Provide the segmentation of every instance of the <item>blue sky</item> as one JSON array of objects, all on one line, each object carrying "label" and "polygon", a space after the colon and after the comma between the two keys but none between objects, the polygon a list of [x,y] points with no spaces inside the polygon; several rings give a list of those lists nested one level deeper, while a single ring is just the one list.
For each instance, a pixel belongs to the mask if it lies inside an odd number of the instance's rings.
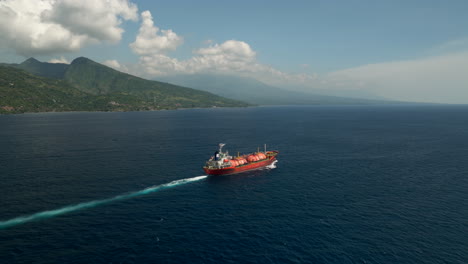
[{"label": "blue sky", "polygon": [[[427,55],[432,49],[449,41],[468,37],[468,1],[312,1],[168,1],[164,3],[139,3],[140,8],[151,10],[157,24],[164,28],[170,28],[186,37],[185,57],[190,54],[190,47],[198,46],[207,39],[212,39],[218,42],[233,39],[245,41],[259,52],[259,59],[263,62],[285,70],[296,69],[302,64],[308,64],[320,72],[336,70],[366,64],[394,60],[409,59]],[[180,7],[186,7],[190,12],[181,12]]]},{"label": "blue sky", "polygon": [[[172,55],[179,58],[187,58],[191,56],[191,51],[203,45],[206,40],[212,40],[219,43],[232,39],[244,41],[257,51],[259,60],[282,70],[300,71],[304,69],[301,65],[307,64],[317,72],[327,72],[366,64],[414,58],[430,55],[435,48],[448,42],[468,37],[468,1],[432,1],[262,1],[175,1],[162,2],[150,1],[135,1],[141,11],[150,10],[156,23],[160,28],[171,29],[184,37],[184,45]],[[139,26],[135,23],[126,23],[125,39],[128,45],[133,41]],[[125,46],[122,51],[129,60],[137,60]]]},{"label": "blue sky", "polygon": [[[85,56],[123,71],[150,78],[171,74],[216,73],[227,73],[250,77],[288,89],[322,91],[358,90],[393,99],[461,103],[468,102],[468,93],[463,87],[468,87],[468,80],[464,76],[468,66],[464,59],[468,57],[468,1],[374,1],[368,0],[356,1],[247,1],[243,0],[233,1],[140,1],[112,0],[112,6],[105,0],[90,1],[46,0],[38,8],[36,0],[1,0],[0,5],[0,32],[4,38],[0,42],[0,62],[20,62],[30,56],[46,61],[70,61],[79,56]],[[147,22],[146,33],[136,42],[143,21]],[[421,88],[435,82],[441,87]],[[440,78],[434,80],[424,77],[440,74]],[[100,22],[101,17],[109,18]],[[167,34],[162,30],[172,30]]]}]

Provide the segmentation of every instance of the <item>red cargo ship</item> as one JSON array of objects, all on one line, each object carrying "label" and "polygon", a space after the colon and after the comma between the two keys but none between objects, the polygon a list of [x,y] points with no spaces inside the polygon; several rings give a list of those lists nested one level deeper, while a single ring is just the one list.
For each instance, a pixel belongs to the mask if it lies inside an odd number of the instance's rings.
[{"label": "red cargo ship", "polygon": [[260,151],[253,153],[235,157],[230,156],[228,152],[223,152],[222,148],[225,144],[221,143],[219,146],[219,150],[215,152],[213,157],[208,160],[203,168],[205,172],[209,175],[220,175],[233,174],[256,169],[262,168],[272,164],[276,159],[276,157],[279,152],[275,150],[273,151],[266,151],[266,145],[264,153]]}]

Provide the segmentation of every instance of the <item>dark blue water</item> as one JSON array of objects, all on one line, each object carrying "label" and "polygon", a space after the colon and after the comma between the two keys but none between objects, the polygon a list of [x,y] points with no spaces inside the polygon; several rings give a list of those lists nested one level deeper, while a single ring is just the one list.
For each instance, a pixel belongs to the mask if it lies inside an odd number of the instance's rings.
[{"label": "dark blue water", "polygon": [[[468,106],[302,106],[116,113],[55,113],[0,116],[0,263],[468,263]],[[231,153],[252,151],[265,144],[280,151],[276,168],[223,177],[203,177],[202,165],[212,154],[219,142],[225,142]]]}]

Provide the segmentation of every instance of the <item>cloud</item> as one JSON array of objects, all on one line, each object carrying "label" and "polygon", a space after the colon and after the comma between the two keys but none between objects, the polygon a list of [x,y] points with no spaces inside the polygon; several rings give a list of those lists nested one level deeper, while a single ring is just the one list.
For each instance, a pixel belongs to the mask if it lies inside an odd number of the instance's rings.
[{"label": "cloud", "polygon": [[65,58],[62,56],[59,58],[54,58],[48,61],[50,63],[57,63],[70,64],[70,61]]},{"label": "cloud", "polygon": [[168,75],[168,74],[187,73],[187,67],[186,63],[162,54],[155,54],[151,55],[141,56],[137,68],[141,68],[143,70],[144,74],[151,78],[154,77]]},{"label": "cloud", "polygon": [[237,60],[235,59],[249,60],[255,57],[256,53],[251,49],[250,45],[245,42],[241,41],[232,40],[228,40],[220,45],[216,44],[212,46],[205,48],[201,48],[194,53],[204,56],[222,56],[232,60],[232,59]]},{"label": "cloud", "polygon": [[193,57],[186,60],[179,60],[166,54],[175,50],[183,43],[183,39],[170,29],[166,30],[160,30],[154,23],[150,11],[145,11],[141,13],[142,21],[139,31],[134,42],[129,45],[133,52],[140,56],[139,65],[147,75],[154,77],[162,75],[186,73],[209,72],[230,72],[234,71],[239,72],[253,71],[255,67],[261,66],[256,61],[256,52],[246,42],[234,40],[228,40],[221,44],[213,44],[211,40],[206,42],[209,46],[195,50]]},{"label": "cloud", "polygon": [[371,64],[330,73],[323,78],[331,89],[341,86],[345,86],[348,88],[358,88],[362,90],[366,90],[385,97],[399,100],[410,101],[439,102],[448,103],[468,103],[468,74],[468,51],[464,51],[419,59]]},{"label": "cloud", "polygon": [[271,67],[258,63],[256,57],[256,52],[246,42],[234,40],[229,40],[220,44],[216,44],[195,50],[192,57],[186,60],[179,60],[159,52],[155,49],[153,53],[148,52],[141,56],[139,63],[146,73],[153,76],[157,76],[171,74],[215,73],[233,74],[231,73],[247,75],[255,73],[258,74],[262,73],[269,76],[273,74],[283,78],[287,75],[278,71]]},{"label": "cloud", "polygon": [[186,62],[187,67],[192,71],[216,71],[225,72],[234,71],[239,72],[252,71],[256,63],[256,54],[246,42],[234,40],[228,40],[221,44],[217,44],[204,48],[197,49],[194,53],[196,55]]},{"label": "cloud", "polygon": [[119,70],[121,67],[120,63],[116,60],[107,60],[101,63],[109,67]]},{"label": "cloud", "polygon": [[158,75],[175,74],[216,72],[221,73],[244,72],[255,71],[254,68],[262,67],[256,63],[255,53],[246,42],[233,40],[229,40],[221,44],[217,44],[204,48],[199,49],[194,51],[194,56],[186,60],[180,60],[171,57],[165,54],[157,53],[147,53],[140,57],[140,64],[146,72],[152,75]]},{"label": "cloud", "polygon": [[262,64],[257,61],[255,50],[246,42],[232,39],[219,44],[212,40],[208,40],[204,42],[205,47],[200,48],[193,51],[193,56],[185,60],[180,60],[167,54],[171,51],[175,51],[183,42],[183,38],[171,30],[161,30],[154,24],[152,16],[148,10],[141,13],[142,21],[139,31],[134,42],[129,45],[133,52],[139,56],[139,62],[135,65],[127,65],[127,67],[133,74],[149,78],[156,78],[159,76],[179,74],[214,73],[237,75],[256,78],[267,83],[278,82],[288,83],[292,80],[296,80],[299,82],[305,82],[316,78],[315,76],[302,74],[290,74],[282,72],[270,66]]},{"label": "cloud", "polygon": [[[126,73],[130,73],[131,72],[129,66],[118,62],[117,60],[113,59],[111,60],[106,60],[102,62],[101,63],[118,71]],[[136,75],[138,74],[133,74]]]},{"label": "cloud", "polygon": [[129,45],[134,52],[139,55],[143,55],[158,54],[173,50],[175,50],[178,46],[182,44],[183,38],[179,36],[170,29],[166,30],[160,30],[158,27],[154,26],[153,19],[150,11],[144,11],[141,15],[142,19],[142,23],[135,41]]},{"label": "cloud", "polygon": [[127,0],[85,0],[81,1],[67,0],[45,0],[41,1],[31,0],[5,0],[0,2],[0,33],[2,37],[0,41],[0,46],[14,49],[18,55],[29,56],[42,55],[76,51],[89,44],[104,42],[116,43],[120,41],[123,30],[120,26],[123,20],[138,20],[137,6]]}]

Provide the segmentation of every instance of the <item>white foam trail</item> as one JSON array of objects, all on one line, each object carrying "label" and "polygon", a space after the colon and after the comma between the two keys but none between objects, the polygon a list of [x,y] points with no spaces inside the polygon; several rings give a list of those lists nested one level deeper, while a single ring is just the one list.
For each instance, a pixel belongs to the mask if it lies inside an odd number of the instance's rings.
[{"label": "white foam trail", "polygon": [[40,212],[26,216],[22,216],[18,217],[8,220],[4,221],[0,221],[0,229],[4,229],[36,220],[45,219],[79,210],[96,207],[105,204],[121,200],[129,199],[135,197],[170,188],[186,184],[192,182],[201,180],[207,178],[206,174],[201,176],[177,180],[164,184],[154,186],[146,188],[142,190],[125,194],[114,196],[115,197],[99,200],[97,200],[71,205],[58,209]]},{"label": "white foam trail", "polygon": [[279,160],[275,160],[273,163],[267,166],[265,166],[265,168],[270,169],[278,168],[276,166],[276,164],[278,161]]}]

